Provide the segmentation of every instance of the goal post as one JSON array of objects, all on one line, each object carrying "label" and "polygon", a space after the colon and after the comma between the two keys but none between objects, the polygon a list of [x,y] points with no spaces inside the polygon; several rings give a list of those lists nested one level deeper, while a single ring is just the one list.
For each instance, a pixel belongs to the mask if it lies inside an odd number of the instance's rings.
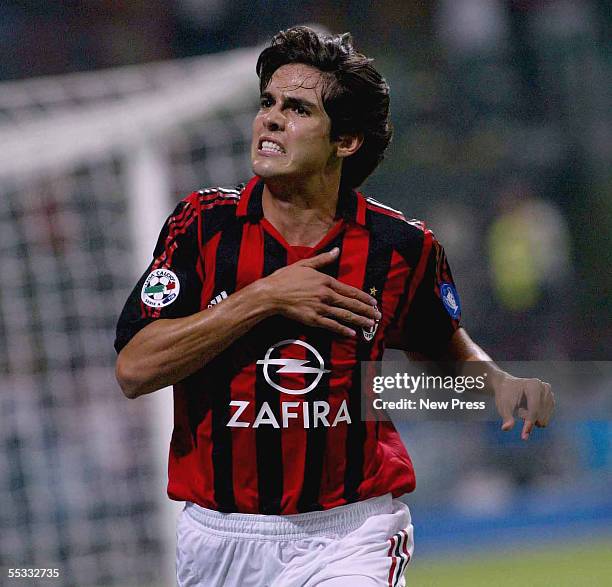
[{"label": "goal post", "polygon": [[167,462],[173,410],[170,388],[132,402],[123,398],[114,379],[114,323],[131,287],[148,264],[161,226],[179,196],[206,185],[233,185],[248,177],[251,122],[258,91],[254,67],[259,51],[257,47],[179,61],[0,84],[0,247],[3,259],[3,286],[0,291],[0,368],[2,377],[0,414],[0,558],[6,566],[58,567],[66,585],[167,585],[173,583],[176,505],[166,497]]}]

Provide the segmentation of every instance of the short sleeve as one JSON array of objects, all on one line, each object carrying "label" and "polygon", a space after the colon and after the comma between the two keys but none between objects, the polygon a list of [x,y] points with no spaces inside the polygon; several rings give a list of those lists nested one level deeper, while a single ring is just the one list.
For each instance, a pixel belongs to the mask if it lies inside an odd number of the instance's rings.
[{"label": "short sleeve", "polygon": [[430,358],[439,358],[446,348],[454,333],[460,327],[461,313],[460,299],[444,249],[430,230],[425,230],[420,258],[407,287],[405,306],[402,310],[397,338],[401,341],[400,348],[406,351],[420,353]]},{"label": "short sleeve", "polygon": [[200,296],[202,288],[202,281],[198,271],[199,260],[198,221],[198,214],[192,203],[187,199],[179,203],[162,228],[153,255],[153,260],[141,277],[127,299],[119,318],[116,331],[115,348],[118,352],[143,328],[156,319],[184,317],[196,313],[200,308]]}]

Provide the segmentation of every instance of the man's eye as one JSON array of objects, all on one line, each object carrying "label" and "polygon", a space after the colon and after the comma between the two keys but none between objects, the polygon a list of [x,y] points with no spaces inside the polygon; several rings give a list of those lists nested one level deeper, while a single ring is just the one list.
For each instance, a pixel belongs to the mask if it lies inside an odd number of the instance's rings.
[{"label": "man's eye", "polygon": [[269,98],[261,98],[260,101],[260,107],[265,108],[267,108],[271,106],[272,104],[272,100]]},{"label": "man's eye", "polygon": [[306,115],[309,113],[308,112],[304,107],[300,105],[296,105],[293,109],[299,115]]}]

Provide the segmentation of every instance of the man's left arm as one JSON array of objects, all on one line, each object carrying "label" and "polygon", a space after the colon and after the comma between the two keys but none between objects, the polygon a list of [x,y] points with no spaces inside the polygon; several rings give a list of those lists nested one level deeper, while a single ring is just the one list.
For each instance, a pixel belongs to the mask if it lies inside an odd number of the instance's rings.
[{"label": "man's left arm", "polygon": [[[489,384],[489,391],[494,394],[496,407],[502,419],[501,430],[508,431],[514,427],[514,416],[515,412],[524,420],[521,436],[522,440],[528,440],[534,426],[541,427],[546,427],[552,415],[554,407],[554,397],[552,393],[550,384],[535,378],[525,378],[515,377],[498,367],[484,350],[472,340],[464,328],[459,327],[453,334],[448,344],[445,358],[458,363],[468,363],[476,361],[480,363],[478,368],[485,367]],[[465,364],[462,371],[470,371],[470,364]]]},{"label": "man's left arm", "polygon": [[526,441],[535,426],[544,427],[550,420],[554,406],[554,400],[549,384],[536,379],[514,377],[497,366],[486,352],[472,340],[460,323],[461,317],[461,305],[446,255],[442,246],[430,231],[424,228],[422,235],[422,245],[420,257],[414,273],[421,273],[420,280],[412,298],[408,296],[395,331],[388,333],[387,340],[389,347],[402,349],[410,359],[445,363],[452,362],[458,365],[461,374],[470,374],[475,371],[486,370],[488,385],[484,391],[494,394],[497,410],[502,418],[502,430],[507,431],[514,428],[514,413],[524,420],[521,437]]}]

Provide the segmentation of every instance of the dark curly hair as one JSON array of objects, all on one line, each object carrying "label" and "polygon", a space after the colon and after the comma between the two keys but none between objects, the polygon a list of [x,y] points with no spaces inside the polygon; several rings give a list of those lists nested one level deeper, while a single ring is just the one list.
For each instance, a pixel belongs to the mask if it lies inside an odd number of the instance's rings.
[{"label": "dark curly hair", "polygon": [[323,83],[322,94],[323,106],[331,121],[331,139],[335,140],[345,134],[363,134],[363,143],[358,151],[343,162],[341,183],[342,187],[355,188],[362,184],[384,158],[384,154],[391,140],[392,130],[389,118],[389,87],[385,80],[372,64],[373,60],[354,50],[350,33],[339,35],[322,35],[305,26],[298,26],[280,32],[274,36],[269,47],[263,50],[258,59],[256,69],[260,82],[260,92],[264,92],[276,70],[285,64],[300,63],[315,67],[323,73]]}]

